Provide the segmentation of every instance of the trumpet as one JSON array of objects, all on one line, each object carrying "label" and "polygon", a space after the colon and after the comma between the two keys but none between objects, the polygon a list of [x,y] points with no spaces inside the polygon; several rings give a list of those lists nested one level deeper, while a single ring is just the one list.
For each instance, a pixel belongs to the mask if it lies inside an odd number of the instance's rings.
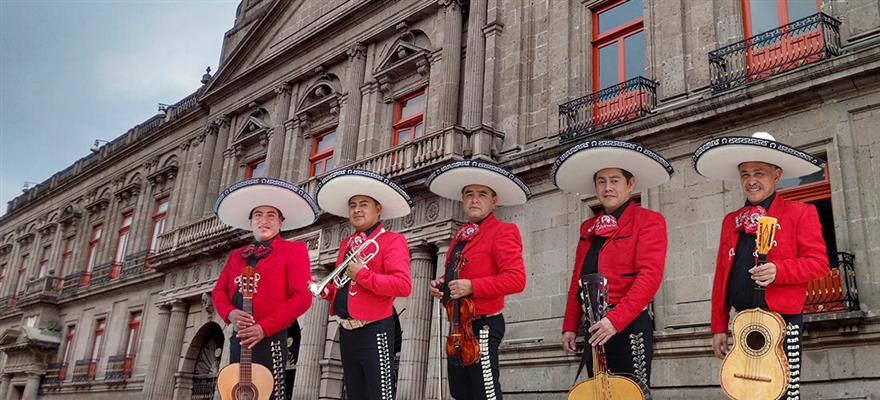
[{"label": "trumpet", "polygon": [[348,255],[333,271],[320,281],[316,282],[310,282],[308,287],[313,296],[317,297],[321,297],[328,285],[332,282],[337,288],[341,288],[352,279],[346,273],[348,265],[355,261],[359,263],[366,264],[376,256],[380,250],[380,246],[376,240],[384,231],[384,227],[372,238],[365,241],[355,250]]}]

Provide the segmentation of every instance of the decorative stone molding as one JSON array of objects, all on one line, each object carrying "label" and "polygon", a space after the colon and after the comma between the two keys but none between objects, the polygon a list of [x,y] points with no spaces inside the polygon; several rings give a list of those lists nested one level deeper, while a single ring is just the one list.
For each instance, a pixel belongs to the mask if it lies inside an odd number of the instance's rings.
[{"label": "decorative stone molding", "polygon": [[141,181],[136,181],[124,186],[115,192],[114,195],[117,201],[128,205],[130,201],[137,198],[141,191],[142,185]]},{"label": "decorative stone molding", "polygon": [[82,213],[78,205],[74,203],[70,203],[63,208],[60,214],[58,223],[65,227],[76,225],[80,219],[82,215]]},{"label": "decorative stone molding", "polygon": [[316,71],[321,75],[309,88],[304,91],[305,94],[299,102],[294,117],[300,119],[300,123],[304,127],[308,126],[309,121],[320,119],[329,115],[334,119],[338,118],[342,101],[342,96],[337,78],[320,69]]},{"label": "decorative stone molding", "polygon": [[106,197],[102,197],[93,201],[84,207],[91,216],[96,218],[102,216],[109,206],[110,200]]},{"label": "decorative stone molding", "polygon": [[58,224],[54,222],[50,222],[45,224],[39,228],[38,229],[39,234],[43,237],[49,237],[53,235],[54,235],[57,230],[58,226]]},{"label": "decorative stone molding", "polygon": [[178,166],[173,164],[166,166],[151,174],[147,176],[147,181],[155,188],[163,188],[167,184],[174,181],[177,175],[178,171]]},{"label": "decorative stone molding", "polygon": [[421,79],[426,83],[430,73],[430,56],[432,52],[425,46],[430,46],[426,39],[409,30],[409,25],[404,22],[397,26],[400,33],[398,38],[384,54],[373,74],[373,78],[377,82],[379,91],[383,92],[386,96],[390,95],[394,83],[406,77],[416,74],[420,75]]},{"label": "decorative stone molding", "polygon": [[212,322],[214,315],[214,309],[211,296],[209,293],[202,293],[201,298],[202,306],[203,310],[207,315],[207,320]]},{"label": "decorative stone molding", "polygon": [[285,82],[275,86],[273,90],[277,96],[289,95],[292,91],[292,87],[289,83]]}]

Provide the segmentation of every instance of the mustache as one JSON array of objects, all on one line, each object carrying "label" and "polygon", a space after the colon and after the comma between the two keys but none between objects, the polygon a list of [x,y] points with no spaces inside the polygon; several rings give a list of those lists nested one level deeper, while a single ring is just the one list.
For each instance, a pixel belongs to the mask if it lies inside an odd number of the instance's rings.
[{"label": "mustache", "polygon": [[758,189],[762,189],[764,187],[760,184],[749,184],[747,185],[746,186],[746,190]]}]

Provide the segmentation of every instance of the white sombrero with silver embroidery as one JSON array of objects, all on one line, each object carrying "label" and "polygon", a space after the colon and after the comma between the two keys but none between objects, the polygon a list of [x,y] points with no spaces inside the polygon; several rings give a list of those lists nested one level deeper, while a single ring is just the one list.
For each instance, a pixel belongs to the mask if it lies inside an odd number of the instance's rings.
[{"label": "white sombrero with silver embroidery", "polygon": [[649,148],[632,143],[618,140],[609,139],[587,141],[576,145],[566,151],[558,157],[551,168],[550,174],[551,182],[562,190],[588,196],[596,195],[593,177],[598,171],[607,168],[618,168],[626,170],[635,177],[635,185],[634,192],[639,192],[666,182],[674,173],[674,169],[667,160]]},{"label": "white sombrero with silver embroidery", "polygon": [[269,178],[253,178],[234,183],[220,193],[214,204],[213,210],[223,223],[239,229],[251,230],[250,221],[250,214],[253,209],[259,206],[272,206],[279,210],[284,218],[280,230],[285,231],[299,228],[312,224],[317,218],[319,210],[313,198],[298,186],[282,180]]},{"label": "white sombrero with silver embroidery", "polygon": [[348,217],[348,203],[351,197],[358,195],[370,196],[382,205],[381,219],[392,219],[408,215],[411,211],[411,197],[399,186],[386,176],[369,171],[358,169],[345,169],[333,172],[322,178],[318,184],[315,197],[320,208],[329,213],[343,217]]},{"label": "white sombrero with silver embroidery", "polygon": [[433,172],[426,180],[426,185],[430,191],[442,197],[453,200],[461,201],[463,187],[476,184],[489,187],[497,193],[497,205],[504,206],[524,204],[531,196],[531,192],[528,186],[512,172],[491,163],[475,160],[464,160],[450,163]]},{"label": "white sombrero with silver embroidery", "polygon": [[799,149],[777,142],[773,136],[765,132],[756,132],[750,137],[742,137],[738,136],[717,138],[708,141],[698,148],[693,155],[693,166],[698,173],[708,178],[723,180],[740,180],[739,165],[745,162],[762,162],[775,165],[782,169],[782,179],[801,177],[817,172],[823,169],[825,165],[823,161]]}]

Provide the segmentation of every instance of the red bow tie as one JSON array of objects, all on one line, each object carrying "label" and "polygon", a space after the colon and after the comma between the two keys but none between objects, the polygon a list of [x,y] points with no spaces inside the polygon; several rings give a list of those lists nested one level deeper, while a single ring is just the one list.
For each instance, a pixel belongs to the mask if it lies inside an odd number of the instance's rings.
[{"label": "red bow tie", "polygon": [[472,223],[461,225],[454,236],[454,241],[469,241],[479,233],[479,225]]},{"label": "red bow tie", "polygon": [[359,232],[354,234],[348,238],[347,247],[347,252],[351,253],[359,248],[366,241],[367,237],[366,232]]},{"label": "red bow tie", "polygon": [[596,219],[592,227],[588,228],[588,232],[598,236],[607,237],[611,236],[618,228],[618,223],[616,218],[612,215],[607,214],[603,214]]},{"label": "red bow tie", "polygon": [[258,260],[263,258],[271,252],[272,248],[270,245],[262,243],[256,243],[248,245],[242,252],[240,256],[244,259],[252,266],[254,266]]},{"label": "red bow tie", "polygon": [[757,222],[759,218],[766,215],[766,210],[761,206],[746,206],[741,208],[735,219],[735,227],[736,231],[744,231],[748,234],[752,234],[756,233],[758,225]]}]

